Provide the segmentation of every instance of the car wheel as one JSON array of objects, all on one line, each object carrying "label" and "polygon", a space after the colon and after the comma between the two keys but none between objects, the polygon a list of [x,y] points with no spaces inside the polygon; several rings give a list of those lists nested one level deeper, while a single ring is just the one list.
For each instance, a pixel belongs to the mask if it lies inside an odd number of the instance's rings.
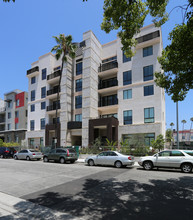
[{"label": "car wheel", "polygon": [[16,156],[13,157],[15,158],[13,159],[18,160],[18,157]]},{"label": "car wheel", "polygon": [[186,173],[190,173],[192,170],[192,165],[188,163],[185,163],[181,165],[181,168],[182,172]]},{"label": "car wheel", "polygon": [[29,155],[28,157],[27,155],[26,160],[29,161],[30,159]]},{"label": "car wheel", "polygon": [[43,159],[44,162],[49,162],[48,157],[46,155]]},{"label": "car wheel", "polygon": [[1,154],[0,158],[4,158],[3,154],[2,156]]},{"label": "car wheel", "polygon": [[94,166],[95,165],[93,160],[91,158],[88,162],[89,167],[90,166]]},{"label": "car wheel", "polygon": [[151,170],[153,167],[153,165],[151,161],[145,161],[143,164],[143,168],[146,170]]},{"label": "car wheel", "polygon": [[122,165],[121,161],[116,161],[115,164],[116,169],[117,168],[121,168],[122,166]]},{"label": "car wheel", "polygon": [[64,157],[60,158],[60,163],[63,164],[65,163],[65,159],[63,158]]}]

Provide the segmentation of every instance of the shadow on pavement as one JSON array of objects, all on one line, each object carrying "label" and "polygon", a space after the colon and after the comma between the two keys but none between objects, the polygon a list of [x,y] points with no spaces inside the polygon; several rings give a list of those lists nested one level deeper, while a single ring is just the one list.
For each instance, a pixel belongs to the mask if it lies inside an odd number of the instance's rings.
[{"label": "shadow on pavement", "polygon": [[124,220],[135,219],[140,220],[151,219],[155,220],[179,219],[188,220],[193,219],[193,213],[192,209],[193,205],[193,177],[186,176],[177,179],[157,180],[151,180],[147,183],[139,183],[138,181],[132,180],[125,182],[116,181],[114,178],[105,181],[101,181],[97,179],[86,179],[84,183],[81,191],[73,195],[74,194],[64,191],[62,197],[59,192],[47,192],[40,195],[37,198],[31,199],[29,201],[63,212],[70,214],[73,216],[82,217],[85,219]]}]

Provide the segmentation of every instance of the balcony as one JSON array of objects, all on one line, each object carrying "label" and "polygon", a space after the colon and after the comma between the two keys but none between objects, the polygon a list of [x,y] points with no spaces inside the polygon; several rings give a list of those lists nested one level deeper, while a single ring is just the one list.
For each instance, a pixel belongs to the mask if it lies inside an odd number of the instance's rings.
[{"label": "balcony", "polygon": [[57,97],[57,93],[61,91],[60,90],[59,86],[58,86],[54,87],[54,88],[47,91],[47,97],[51,98],[49,99],[56,98]]},{"label": "balcony", "polygon": [[[56,113],[56,104],[48,106],[47,107],[47,111],[49,114],[53,114]],[[60,112],[60,104],[58,104],[58,109],[59,111],[57,112]]]},{"label": "balcony", "polygon": [[31,69],[27,70],[27,76],[33,77],[34,76],[38,75],[39,73],[39,66],[37,66]]},{"label": "balcony", "polygon": [[61,74],[61,70],[58,70],[53,73],[47,76],[47,79],[48,83],[54,83],[58,82]]},{"label": "balcony", "polygon": [[0,123],[1,123],[5,124],[5,120],[6,119],[2,118],[0,119]]},{"label": "balcony", "polygon": [[99,101],[98,106],[99,107],[104,107],[108,106],[117,105],[118,103],[118,99],[113,99],[115,100],[104,100],[106,101],[103,100]]},{"label": "balcony", "polygon": [[82,122],[78,121],[72,121],[68,122],[68,129],[71,129],[69,130],[74,129],[81,129],[82,127]]},{"label": "balcony", "polygon": [[107,63],[101,64],[98,68],[98,74],[102,79],[102,77],[106,77],[111,76],[112,78],[112,75],[117,73],[118,71],[118,62],[115,60],[112,61]]},{"label": "balcony", "polygon": [[116,92],[118,88],[118,81],[116,77],[114,78],[113,78],[105,80],[101,80],[98,86],[98,91],[99,89],[98,93],[100,94],[104,94],[103,95],[105,94],[116,93]]}]

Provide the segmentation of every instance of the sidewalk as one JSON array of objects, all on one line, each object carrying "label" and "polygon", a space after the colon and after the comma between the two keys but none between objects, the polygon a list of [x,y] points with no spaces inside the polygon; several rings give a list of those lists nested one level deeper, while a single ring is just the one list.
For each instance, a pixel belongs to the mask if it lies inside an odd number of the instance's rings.
[{"label": "sidewalk", "polygon": [[48,220],[64,220],[68,219],[77,220],[81,218],[76,218],[68,214],[55,211],[51,209],[30,202],[7,194],[0,192],[0,219],[5,220],[17,219],[22,220],[33,220],[37,219]]}]

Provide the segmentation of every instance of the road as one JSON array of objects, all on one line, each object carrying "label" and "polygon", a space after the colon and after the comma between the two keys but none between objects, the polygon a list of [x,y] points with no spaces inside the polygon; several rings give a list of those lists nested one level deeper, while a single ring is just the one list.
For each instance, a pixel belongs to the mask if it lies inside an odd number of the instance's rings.
[{"label": "road", "polygon": [[165,219],[179,219],[188,220],[193,219],[193,173],[189,174],[184,174],[177,170],[169,170],[157,169],[150,171],[146,171],[139,167],[117,169],[110,167],[90,167],[80,163],[70,164],[44,163],[41,161],[17,161],[10,159],[0,159],[0,192],[15,196],[51,209],[52,210],[68,214],[71,216],[83,219],[126,220],[131,219],[135,219],[139,220],[143,219]]}]

